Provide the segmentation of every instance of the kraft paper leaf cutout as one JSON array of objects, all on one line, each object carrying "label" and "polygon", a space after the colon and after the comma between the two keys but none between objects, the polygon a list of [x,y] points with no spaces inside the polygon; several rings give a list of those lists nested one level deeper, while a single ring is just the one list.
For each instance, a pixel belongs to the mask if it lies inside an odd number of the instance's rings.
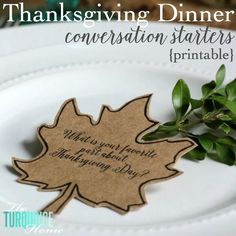
[{"label": "kraft paper leaf cutout", "polygon": [[178,176],[181,172],[173,168],[178,158],[197,146],[192,140],[188,139],[171,140],[165,139],[152,142],[143,142],[141,138],[144,134],[157,127],[158,123],[152,120],[148,117],[148,111],[151,95],[141,97],[137,98],[127,103],[118,110],[113,110],[107,106],[102,106],[100,117],[96,123],[91,116],[82,114],[78,109],[75,99],[70,99],[63,104],[52,126],[42,125],[38,130],[38,136],[43,145],[43,150],[40,155],[29,161],[13,158],[13,166],[21,175],[17,182],[39,186],[39,191],[49,191],[60,190],[60,196],[42,210],[44,211],[59,213],[71,199],[75,198],[91,206],[103,206],[108,207],[120,213],[125,213],[132,209],[146,204],[144,188],[147,184],[163,181]]}]

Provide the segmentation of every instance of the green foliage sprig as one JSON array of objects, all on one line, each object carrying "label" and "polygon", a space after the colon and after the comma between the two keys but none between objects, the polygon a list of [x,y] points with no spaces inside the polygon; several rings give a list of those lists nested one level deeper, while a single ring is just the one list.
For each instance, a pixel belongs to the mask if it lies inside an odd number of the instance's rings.
[{"label": "green foliage sprig", "polygon": [[176,116],[174,120],[165,123],[159,126],[155,131],[145,135],[143,138],[146,141],[150,141],[168,137],[169,138],[177,136],[192,138],[199,146],[189,153],[187,157],[197,161],[204,160],[206,156],[219,162],[229,165],[236,165],[236,140],[233,136],[234,131],[236,131],[236,79],[223,86],[223,84],[225,77],[225,67],[223,64],[217,72],[215,80],[203,85],[201,89],[203,98],[197,99],[192,98],[189,88],[184,80],[179,80],[175,86],[172,93],[172,101]]}]

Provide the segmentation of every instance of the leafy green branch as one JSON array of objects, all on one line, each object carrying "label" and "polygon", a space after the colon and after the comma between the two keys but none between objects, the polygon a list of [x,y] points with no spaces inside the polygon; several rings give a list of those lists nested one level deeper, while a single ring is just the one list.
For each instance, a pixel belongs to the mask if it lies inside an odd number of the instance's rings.
[{"label": "leafy green branch", "polygon": [[206,156],[219,162],[229,165],[236,165],[236,140],[233,136],[234,131],[236,131],[236,79],[223,86],[223,84],[225,77],[225,67],[223,64],[217,72],[215,80],[203,85],[201,89],[203,98],[197,99],[192,98],[189,88],[184,80],[179,80],[175,86],[172,93],[172,101],[176,116],[174,120],[165,123],[161,125],[154,131],[144,136],[142,140],[149,141],[156,140],[162,138],[169,138],[177,136],[192,138],[199,146],[189,153],[187,157],[197,161],[204,160]]}]

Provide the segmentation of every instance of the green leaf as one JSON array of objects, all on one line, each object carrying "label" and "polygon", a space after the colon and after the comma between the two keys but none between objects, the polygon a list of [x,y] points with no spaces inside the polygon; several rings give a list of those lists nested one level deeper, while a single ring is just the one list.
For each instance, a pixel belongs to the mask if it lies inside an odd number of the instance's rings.
[{"label": "green leaf", "polygon": [[202,100],[190,99],[191,109],[194,110],[199,108],[203,105],[203,101]]},{"label": "green leaf", "polygon": [[[212,101],[214,102],[214,106],[216,111],[217,112],[224,107],[223,105],[216,101]],[[221,96],[221,95],[220,94],[220,96]]]},{"label": "green leaf", "polygon": [[214,103],[212,100],[208,99],[207,98],[204,102],[203,106],[203,110],[206,114],[207,113],[214,111],[215,108]]},{"label": "green leaf", "polygon": [[224,136],[226,137],[221,137],[216,140],[217,142],[217,143],[225,145],[231,148],[232,149],[236,150],[236,140],[230,136]]},{"label": "green leaf", "polygon": [[212,96],[213,100],[214,100],[225,106],[227,108],[235,115],[236,115],[236,103],[232,101],[226,99],[225,97],[217,95],[214,95]]},{"label": "green leaf", "polygon": [[217,143],[216,144],[216,152],[218,157],[218,161],[231,166],[235,164],[235,155],[234,151],[233,151],[228,147],[224,145]]},{"label": "green leaf", "polygon": [[199,147],[196,147],[196,148],[192,150],[188,153],[191,159],[200,161],[204,160],[206,156],[206,152],[203,148]]},{"label": "green leaf", "polygon": [[217,94],[222,96],[226,96],[226,92],[225,88],[221,88],[217,90],[216,93]]},{"label": "green leaf", "polygon": [[156,134],[158,132],[168,132],[177,131],[177,127],[175,126],[164,125],[160,125],[156,131],[155,130]]},{"label": "green leaf", "polygon": [[235,115],[236,115],[236,103],[231,101],[226,101],[225,106],[226,107]]},{"label": "green leaf", "polygon": [[[236,131],[236,79],[228,84],[224,88],[222,85],[225,78],[225,67],[223,64],[216,74],[216,79],[202,86],[202,91],[203,97],[200,99],[195,99],[191,98],[188,86],[184,80],[179,80],[176,84],[172,92],[172,101],[176,115],[176,120],[164,123],[156,130],[144,136],[142,140],[151,141],[166,138],[170,138],[178,135],[182,137],[187,137],[193,139],[198,145],[195,149],[185,155],[185,157],[194,160],[204,160],[206,156],[216,161],[230,165],[236,165],[236,139],[228,135],[232,131]],[[223,137],[218,137],[222,134],[222,130],[225,133]],[[199,134],[203,129],[207,133]],[[191,110],[189,107],[191,104]]]},{"label": "green leaf", "polygon": [[235,79],[227,85],[226,86],[225,91],[226,89],[226,94],[228,98],[228,100],[233,101],[235,101],[236,99],[236,79]]},{"label": "green leaf", "polygon": [[228,124],[224,123],[220,126],[219,125],[219,129],[223,131],[224,133],[228,135],[232,130],[231,128]]},{"label": "green leaf", "polygon": [[159,126],[159,127],[162,126],[173,126],[171,127],[176,126],[176,121],[170,121],[165,123],[164,124]]},{"label": "green leaf", "polygon": [[221,65],[221,66],[217,72],[216,75],[216,88],[219,88],[222,84],[225,78],[225,65]]},{"label": "green leaf", "polygon": [[229,111],[226,113],[231,119],[236,121],[236,115],[230,111]]},{"label": "green leaf", "polygon": [[219,129],[223,130],[226,134],[229,134],[231,132],[231,128],[228,124],[224,123],[220,125],[219,128]]},{"label": "green leaf", "polygon": [[177,121],[180,121],[187,111],[189,107],[190,99],[190,92],[188,87],[184,80],[179,80],[175,86],[172,93],[172,102],[175,110],[176,116]]},{"label": "green leaf", "polygon": [[202,94],[204,98],[208,97],[213,91],[216,87],[216,82],[214,81],[212,81],[202,86]]},{"label": "green leaf", "polygon": [[219,127],[220,126],[222,125],[223,121],[217,120],[213,121],[208,121],[204,122],[206,126],[207,126],[212,129],[217,130]]},{"label": "green leaf", "polygon": [[225,114],[219,114],[218,113],[217,118],[223,121],[232,121],[232,119],[229,115]]},{"label": "green leaf", "polygon": [[143,136],[142,139],[145,141],[152,141],[164,138],[169,138],[177,135],[178,133],[177,127],[175,126],[160,125],[156,130]]},{"label": "green leaf", "polygon": [[214,144],[211,137],[206,134],[202,134],[204,135],[199,135],[197,138],[200,144],[204,149],[207,152],[211,152],[213,148]]}]

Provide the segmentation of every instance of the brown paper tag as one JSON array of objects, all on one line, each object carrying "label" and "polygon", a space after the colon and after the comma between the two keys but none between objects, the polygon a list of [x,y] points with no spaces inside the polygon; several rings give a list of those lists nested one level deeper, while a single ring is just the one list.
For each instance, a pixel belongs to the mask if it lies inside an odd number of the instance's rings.
[{"label": "brown paper tag", "polygon": [[42,210],[59,213],[72,198],[76,198],[87,204],[94,206],[103,206],[108,207],[120,213],[126,213],[132,208],[142,206],[145,202],[144,188],[147,184],[167,180],[174,177],[182,173],[172,167],[178,159],[197,145],[192,140],[188,139],[169,140],[165,139],[152,142],[143,142],[141,138],[144,134],[157,127],[158,123],[152,120],[148,117],[148,113],[149,103],[151,95],[137,98],[127,103],[118,110],[113,110],[107,106],[102,107],[99,120],[95,122],[92,117],[81,113],[78,109],[75,99],[70,99],[63,104],[52,126],[42,125],[38,130],[38,136],[43,145],[43,150],[41,154],[35,158],[29,161],[21,160],[13,158],[13,166],[21,175],[18,182],[39,186],[39,191],[49,191],[60,190],[61,192],[57,199],[56,199]]}]

